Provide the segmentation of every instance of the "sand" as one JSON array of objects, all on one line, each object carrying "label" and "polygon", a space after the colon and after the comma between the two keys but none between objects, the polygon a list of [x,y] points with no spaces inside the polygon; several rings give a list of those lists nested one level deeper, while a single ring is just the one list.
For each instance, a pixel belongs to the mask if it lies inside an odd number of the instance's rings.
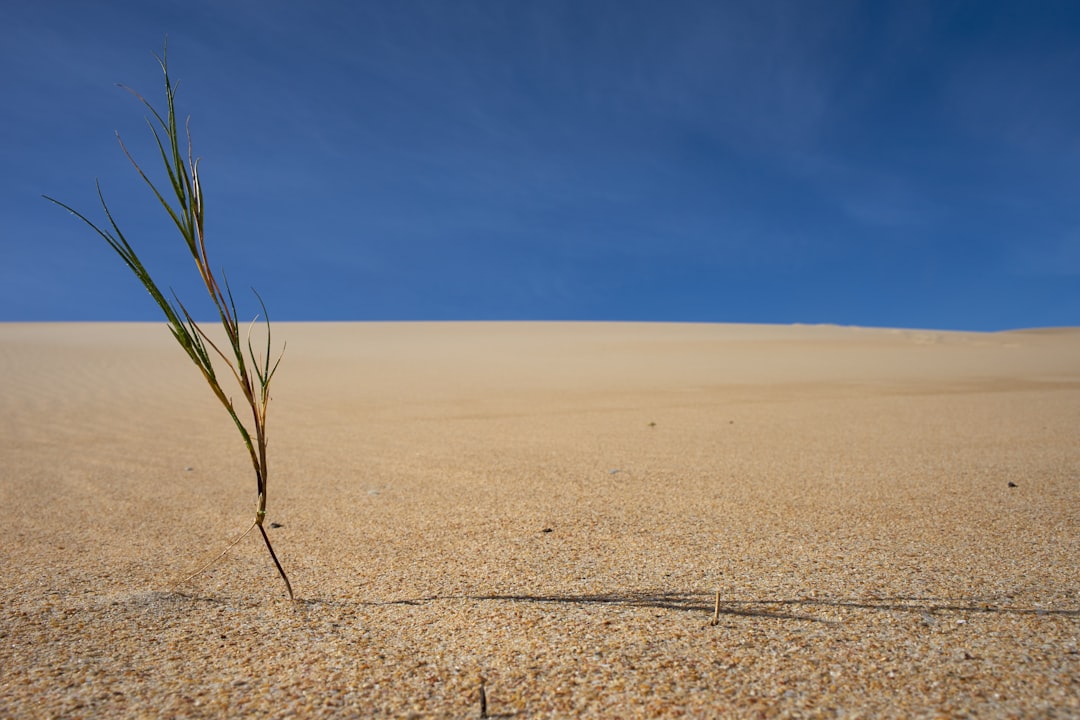
[{"label": "sand", "polygon": [[[479,717],[482,681],[490,717],[1078,717],[1080,698],[1080,328],[984,334],[813,326],[419,323],[414,324],[282,324],[275,335],[289,342],[271,404],[269,530],[298,595],[293,604],[254,535],[202,576],[183,581],[251,522],[256,482],[234,428],[161,324],[0,324],[0,717]],[[719,591],[718,624],[710,624]]]}]

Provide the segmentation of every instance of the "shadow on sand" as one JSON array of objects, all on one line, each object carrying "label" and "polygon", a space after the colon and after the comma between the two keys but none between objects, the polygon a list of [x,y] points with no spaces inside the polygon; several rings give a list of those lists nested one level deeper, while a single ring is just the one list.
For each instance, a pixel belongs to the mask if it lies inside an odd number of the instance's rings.
[{"label": "shadow on sand", "polygon": [[[961,615],[994,614],[1080,618],[1080,609],[1019,607],[988,600],[947,598],[901,597],[851,599],[806,598],[786,599],[727,600],[720,596],[719,615],[831,623],[835,621],[809,615],[816,607],[860,611],[904,612],[933,616],[955,614]],[[388,605],[422,605],[441,600],[463,600],[574,605],[584,606],[591,605],[649,608],[710,614],[715,610],[715,597],[703,593],[681,592],[620,592],[577,595],[561,594],[542,595],[506,594],[451,596],[431,596],[374,603]]]},{"label": "shadow on sand", "polygon": [[[848,599],[843,598],[725,599],[721,594],[718,613],[719,617],[741,617],[834,624],[839,620],[813,615],[815,610],[835,610],[912,613],[930,617],[947,616],[1005,615],[1080,619],[1080,608],[1019,606],[1002,599],[975,598],[893,597]],[[349,605],[385,606],[404,605],[421,606],[448,600],[537,604],[639,608],[696,613],[709,617],[716,611],[716,596],[700,592],[678,591],[655,592],[643,591],[623,591],[619,592],[582,594],[526,594],[432,595],[391,600],[351,601],[322,598],[296,598],[295,607],[303,609],[319,607]],[[223,599],[174,590],[168,592],[136,594],[145,601],[152,598],[159,602],[168,598],[181,599],[187,602],[226,603]]]}]

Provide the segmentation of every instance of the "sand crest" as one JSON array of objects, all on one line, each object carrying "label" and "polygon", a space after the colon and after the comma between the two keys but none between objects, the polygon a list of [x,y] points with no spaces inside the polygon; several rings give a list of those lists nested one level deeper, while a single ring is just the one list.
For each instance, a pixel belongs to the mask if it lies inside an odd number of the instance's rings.
[{"label": "sand crest", "polygon": [[[290,605],[264,551],[252,536],[204,576],[181,582],[249,523],[255,506],[254,479],[235,430],[161,324],[0,324],[0,569],[0,716],[5,717],[410,717],[478,717],[481,679],[492,717],[791,717],[1080,716],[1080,328],[984,334],[807,326],[492,323],[281,324],[274,332],[288,343],[271,406],[269,523],[299,600]],[[709,625],[719,591],[719,623]]]}]

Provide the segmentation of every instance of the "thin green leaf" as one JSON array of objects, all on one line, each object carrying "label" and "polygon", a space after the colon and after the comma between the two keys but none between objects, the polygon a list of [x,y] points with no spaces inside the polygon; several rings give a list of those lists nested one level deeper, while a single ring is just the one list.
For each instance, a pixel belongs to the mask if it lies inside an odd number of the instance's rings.
[{"label": "thin green leaf", "polygon": [[[254,526],[258,525],[270,555],[292,599],[292,587],[262,526],[267,504],[266,413],[269,397],[269,384],[283,356],[270,366],[271,342],[269,317],[263,299],[256,293],[267,327],[266,357],[261,364],[254,354],[249,331],[246,345],[259,386],[257,394],[246,363],[238,328],[236,303],[223,270],[224,291],[218,284],[211,270],[205,243],[204,224],[204,198],[191,140],[190,121],[185,122],[186,153],[181,148],[181,134],[178,129],[175,102],[178,83],[173,83],[167,71],[167,45],[158,60],[164,76],[166,106],[164,116],[145,98],[130,88],[121,86],[136,97],[150,112],[147,122],[155,141],[171,190],[173,201],[150,178],[117,135],[121,149],[177,229],[193,257],[208,294],[216,309],[230,346],[231,356],[224,353],[197,322],[173,291],[173,303],[161,291],[113,217],[98,184],[98,195],[110,229],[103,228],[66,204],[48,196],[47,200],[69,211],[95,231],[119,256],[153,298],[164,314],[171,334],[195,365],[236,426],[248,451],[256,477],[258,495]],[[228,368],[239,385],[252,414],[252,430],[241,421],[235,405],[221,385],[214,361],[215,354]]]}]

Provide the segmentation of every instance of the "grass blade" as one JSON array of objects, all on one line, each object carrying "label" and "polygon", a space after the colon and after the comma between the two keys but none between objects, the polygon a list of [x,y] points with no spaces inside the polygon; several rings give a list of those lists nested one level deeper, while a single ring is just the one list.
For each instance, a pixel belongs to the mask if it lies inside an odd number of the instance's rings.
[{"label": "grass blade", "polygon": [[[282,358],[284,347],[272,368],[269,363],[272,352],[269,315],[262,297],[255,292],[267,326],[266,356],[262,363],[255,356],[249,332],[245,342],[252,367],[247,364],[238,325],[236,304],[223,271],[224,292],[211,272],[204,231],[204,197],[198,175],[198,161],[193,152],[189,121],[185,123],[186,153],[182,149],[181,138],[176,119],[175,97],[177,86],[168,75],[167,46],[158,61],[164,75],[166,110],[164,115],[142,96],[126,87],[151,113],[147,120],[172,191],[171,201],[150,178],[117,135],[121,149],[177,229],[194,259],[201,278],[224,330],[231,353],[224,352],[194,319],[174,292],[172,303],[160,289],[113,217],[99,184],[98,195],[110,229],[105,229],[63,202],[47,196],[47,200],[69,211],[95,231],[117,253],[162,310],[174,338],[197,367],[213,393],[225,409],[237,428],[250,457],[256,477],[257,501],[255,518],[250,528],[226,548],[224,552],[189,578],[193,578],[219,560],[254,528],[258,527],[270,556],[292,600],[292,586],[273,548],[263,524],[266,515],[268,470],[266,422],[270,383]],[[214,354],[228,367],[251,413],[251,427],[243,422],[232,400],[221,385],[214,364]]]}]

